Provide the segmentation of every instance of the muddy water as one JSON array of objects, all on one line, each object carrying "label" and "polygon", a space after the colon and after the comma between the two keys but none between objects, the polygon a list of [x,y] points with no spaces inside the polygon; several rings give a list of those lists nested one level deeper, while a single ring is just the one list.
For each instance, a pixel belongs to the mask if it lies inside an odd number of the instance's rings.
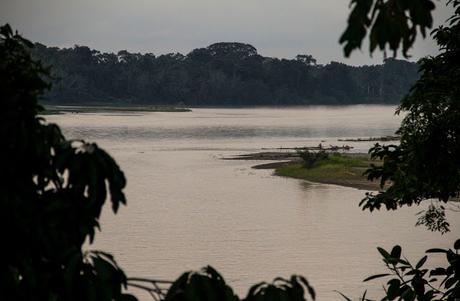
[{"label": "muddy water", "polygon": [[[109,151],[121,166],[128,178],[127,195],[129,204],[115,216],[106,208],[102,220],[102,233],[97,235],[94,247],[112,252],[129,275],[174,279],[184,270],[197,269],[208,264],[218,269],[240,296],[244,296],[251,284],[279,276],[288,276],[295,273],[305,275],[317,290],[319,300],[342,300],[333,290],[339,290],[355,298],[366,288],[372,287],[371,292],[378,293],[378,282],[365,285],[361,280],[369,275],[385,271],[375,247],[380,246],[388,248],[399,243],[407,257],[414,260],[422,256],[425,249],[435,246],[449,246],[459,233],[459,224],[451,214],[452,233],[442,236],[414,226],[419,208],[406,208],[390,213],[384,212],[370,213],[361,211],[357,206],[366,191],[330,185],[323,185],[273,176],[271,171],[250,169],[257,162],[220,160],[224,157],[256,151],[262,148],[348,144],[354,147],[353,152],[366,152],[372,142],[338,142],[338,138],[369,137],[392,135],[400,123],[401,117],[393,115],[394,107],[384,106],[349,106],[344,107],[315,107],[280,109],[263,108],[253,109],[198,109],[185,113],[73,114],[49,116],[49,120],[60,124],[68,137],[94,141]],[[442,256],[430,264],[444,262]]]}]

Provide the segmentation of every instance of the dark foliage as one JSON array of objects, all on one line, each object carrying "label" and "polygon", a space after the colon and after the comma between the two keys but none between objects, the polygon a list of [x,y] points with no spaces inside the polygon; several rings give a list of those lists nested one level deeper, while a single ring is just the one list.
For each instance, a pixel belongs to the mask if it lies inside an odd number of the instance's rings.
[{"label": "dark foliage", "polygon": [[[459,196],[460,188],[460,8],[460,1],[451,1],[455,11],[447,27],[441,27],[433,31],[433,35],[439,46],[441,53],[435,57],[429,57],[422,60],[421,65],[422,75],[411,90],[410,94],[402,100],[398,111],[408,112],[397,133],[401,136],[400,145],[383,146],[378,144],[370,150],[371,157],[383,159],[383,166],[374,166],[365,173],[370,180],[379,179],[383,189],[385,183],[389,183],[389,187],[377,194],[368,194],[361,204],[364,209],[374,210],[383,207],[389,210],[393,210],[405,205],[419,204],[423,201],[432,199],[437,200],[441,204],[446,203]],[[449,224],[445,221],[444,206],[434,204],[419,220],[419,224],[425,224],[432,230],[444,232],[449,230]]]},{"label": "dark foliage", "polygon": [[113,212],[117,211],[120,204],[126,203],[123,191],[126,181],[123,174],[113,159],[95,144],[66,140],[57,125],[47,123],[36,114],[42,109],[37,103],[37,98],[48,86],[43,79],[49,74],[40,64],[31,59],[28,49],[32,44],[13,32],[9,25],[0,27],[0,80],[2,84],[2,109],[0,113],[0,159],[2,170],[0,185],[0,234],[5,244],[2,248],[0,263],[0,300],[98,300],[125,300],[130,297],[121,291],[126,284],[126,277],[111,255],[100,251],[82,251],[82,245],[86,240],[93,242],[103,204],[109,194]]},{"label": "dark foliage", "polygon": [[271,283],[262,282],[251,287],[247,295],[244,299],[240,299],[226,283],[222,276],[213,268],[208,266],[199,272],[186,272],[173,283],[164,300],[167,301],[192,301],[196,300],[205,301],[240,301],[248,301],[281,300],[292,301],[307,301],[306,295],[315,301],[315,291],[304,277],[294,275],[289,279],[277,278]]},{"label": "dark foliage", "polygon": [[318,163],[322,161],[327,159],[330,155],[324,151],[314,152],[313,152],[306,150],[298,150],[297,153],[303,161],[303,163],[304,167],[308,168],[312,168],[313,167]]},{"label": "dark foliage", "polygon": [[383,65],[356,67],[334,62],[324,66],[316,64],[316,60],[310,55],[299,55],[293,60],[271,58],[260,56],[252,45],[237,43],[217,43],[205,48],[195,49],[185,56],[179,53],[156,56],[149,53],[143,54],[121,51],[116,54],[110,53],[101,53],[84,46],[77,46],[67,49],[52,48],[37,44],[33,51],[33,56],[45,64],[52,66],[53,88],[45,97],[46,103],[70,103],[89,104],[94,103],[147,104],[157,104],[197,106],[282,105],[317,104],[390,103],[397,103],[408,91],[417,78],[417,64],[393,59],[386,60]]},{"label": "dark foliage", "polygon": [[234,293],[232,289],[225,282],[222,276],[215,270],[212,267],[208,266],[209,267],[203,268],[201,272],[186,272],[176,280],[170,288],[165,298],[165,301],[190,301],[194,300],[209,301],[217,300],[228,301],[238,301],[239,299]]},{"label": "dark foliage", "polygon": [[348,57],[354,49],[361,48],[362,42],[369,31],[369,44],[371,54],[377,47],[381,50],[386,51],[387,47],[396,55],[397,51],[401,46],[404,57],[408,57],[408,50],[412,47],[419,31],[425,38],[427,30],[431,28],[433,23],[432,12],[435,7],[434,2],[430,0],[351,0],[352,11],[349,16],[347,28],[340,38],[340,43],[344,44],[344,54]]},{"label": "dark foliage", "polygon": [[[395,246],[390,253],[382,248],[377,248],[389,272],[387,273],[374,275],[369,277],[364,280],[365,282],[376,279],[391,277],[384,287],[385,291],[385,296],[380,300],[385,301],[398,300],[411,301],[415,300],[424,301],[436,300],[455,301],[460,299],[460,239],[454,243],[453,249],[431,249],[426,251],[427,255],[423,257],[414,265],[410,263],[407,259],[401,257],[402,250],[400,246]],[[429,268],[424,267],[430,256],[434,256],[435,253],[444,254],[447,261],[447,266],[443,267]],[[371,300],[369,299],[363,298],[363,300]]]},{"label": "dark foliage", "polygon": [[266,283],[264,282],[253,286],[249,291],[247,297],[242,301],[253,301],[276,300],[304,301],[308,300],[305,295],[309,296],[311,300],[315,300],[316,294],[313,288],[305,278],[301,276],[293,275],[289,280],[282,278],[276,278],[272,284]]}]

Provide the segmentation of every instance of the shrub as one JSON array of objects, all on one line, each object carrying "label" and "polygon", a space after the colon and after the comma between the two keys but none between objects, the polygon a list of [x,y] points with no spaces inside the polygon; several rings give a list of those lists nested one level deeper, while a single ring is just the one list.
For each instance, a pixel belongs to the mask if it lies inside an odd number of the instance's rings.
[{"label": "shrub", "polygon": [[297,154],[300,156],[303,161],[303,163],[304,167],[309,169],[310,168],[314,167],[316,164],[329,158],[329,154],[324,151],[324,150],[317,152],[313,152],[306,150],[297,150]]}]

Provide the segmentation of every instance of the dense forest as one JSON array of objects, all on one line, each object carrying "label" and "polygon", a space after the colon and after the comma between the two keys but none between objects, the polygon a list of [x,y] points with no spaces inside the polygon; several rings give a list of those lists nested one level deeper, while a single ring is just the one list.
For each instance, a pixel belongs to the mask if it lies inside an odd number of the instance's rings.
[{"label": "dense forest", "polygon": [[218,106],[331,104],[382,103],[397,104],[418,77],[418,64],[402,60],[388,59],[381,65],[355,67],[336,62],[320,66],[311,55],[298,55],[293,59],[280,59],[261,56],[252,45],[239,43],[217,43],[204,48],[195,49],[186,55],[175,53],[161,55],[133,53],[124,50],[117,53],[103,53],[85,46],[76,46],[68,48],[49,47],[36,43],[32,55],[47,66],[52,66],[52,75],[53,89],[45,95],[43,101],[52,104],[99,104],[106,103],[127,105],[132,104],[155,105]]}]

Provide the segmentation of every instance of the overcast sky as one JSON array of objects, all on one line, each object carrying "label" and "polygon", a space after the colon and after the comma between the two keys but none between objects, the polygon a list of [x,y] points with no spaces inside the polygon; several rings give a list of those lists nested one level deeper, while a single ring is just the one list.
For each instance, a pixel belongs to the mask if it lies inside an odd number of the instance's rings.
[{"label": "overcast sky", "polygon": [[[362,52],[355,52],[349,60],[344,58],[338,40],[345,27],[348,14],[349,0],[104,0],[0,0],[0,22],[10,24],[27,38],[51,46],[70,47],[76,44],[89,46],[102,51],[116,52],[123,49],[133,52],[151,52],[157,55],[172,52],[180,52],[185,54],[195,48],[204,47],[216,42],[242,42],[251,44],[258,49],[259,54],[266,56],[292,58],[297,54],[312,54],[321,63],[327,63],[332,60],[357,65],[378,63],[382,61],[383,55],[376,51],[371,59],[365,45]],[[419,40],[412,51],[413,59],[436,52],[436,47],[432,42]],[[445,1],[438,1],[435,20],[438,25],[450,15],[451,8],[445,8]]]}]

